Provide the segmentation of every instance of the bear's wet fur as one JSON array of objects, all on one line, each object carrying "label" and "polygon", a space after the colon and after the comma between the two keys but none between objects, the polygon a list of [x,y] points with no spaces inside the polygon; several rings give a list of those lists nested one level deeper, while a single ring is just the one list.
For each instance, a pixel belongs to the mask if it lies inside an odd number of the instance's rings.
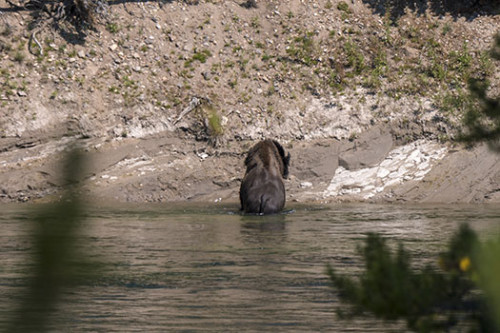
[{"label": "bear's wet fur", "polygon": [[283,179],[288,177],[288,172],[290,160],[290,152],[287,156],[282,146],[276,140],[262,140],[250,149],[245,160],[246,172],[240,187],[240,194],[241,210],[246,213],[257,214],[272,214],[280,212],[283,208],[285,204],[285,188]]}]

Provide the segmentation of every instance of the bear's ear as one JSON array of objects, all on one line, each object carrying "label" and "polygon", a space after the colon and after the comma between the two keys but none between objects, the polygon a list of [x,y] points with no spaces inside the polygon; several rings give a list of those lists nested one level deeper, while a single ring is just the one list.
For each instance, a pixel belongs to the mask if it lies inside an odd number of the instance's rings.
[{"label": "bear's ear", "polygon": [[253,157],[254,156],[250,155],[250,152],[245,159],[244,163],[246,167],[247,165],[247,168],[249,164],[250,164]]},{"label": "bear's ear", "polygon": [[277,141],[274,140],[272,141],[278,150],[279,153],[281,158],[283,159],[285,158],[285,154],[284,149]]},{"label": "bear's ear", "polygon": [[262,144],[260,142],[256,144],[248,151],[248,152],[244,162],[247,167],[251,164],[254,159],[254,157],[256,154],[256,153],[260,148]]},{"label": "bear's ear", "polygon": [[289,154],[285,157],[283,157],[283,162],[284,166],[283,175],[284,178],[287,178],[289,174],[289,165],[291,157],[290,153],[287,153]]}]

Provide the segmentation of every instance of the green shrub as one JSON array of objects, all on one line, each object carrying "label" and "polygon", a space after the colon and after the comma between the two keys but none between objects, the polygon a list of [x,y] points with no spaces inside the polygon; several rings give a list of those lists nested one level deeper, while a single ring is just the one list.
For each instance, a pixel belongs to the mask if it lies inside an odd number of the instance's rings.
[{"label": "green shrub", "polygon": [[342,1],[340,1],[337,6],[337,9],[343,12],[347,13],[351,13],[351,11],[348,4],[346,2]]},{"label": "green shrub", "polygon": [[480,243],[476,234],[468,225],[463,224],[450,240],[446,251],[440,257],[441,272],[428,265],[421,270],[417,270],[412,267],[410,255],[401,244],[394,255],[383,238],[376,234],[368,234],[364,247],[357,248],[365,263],[365,268],[357,281],[351,278],[339,275],[332,267],[328,267],[328,274],[342,301],[350,305],[348,312],[338,310],[341,318],[357,316],[369,311],[379,318],[390,320],[405,319],[410,330],[423,332],[448,330],[460,324],[471,326],[480,331],[490,331],[493,326],[490,310],[481,294],[477,292],[475,283],[478,279],[478,263],[484,254],[477,252]]}]

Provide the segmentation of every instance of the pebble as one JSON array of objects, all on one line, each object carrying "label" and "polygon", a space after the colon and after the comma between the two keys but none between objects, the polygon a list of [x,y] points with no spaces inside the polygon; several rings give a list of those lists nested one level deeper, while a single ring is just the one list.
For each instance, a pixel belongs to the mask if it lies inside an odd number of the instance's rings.
[{"label": "pebble", "polygon": [[201,153],[197,153],[197,156],[202,160],[204,160],[210,156],[206,153],[204,152]]},{"label": "pebble", "polygon": [[314,185],[310,182],[304,181],[306,182],[301,182],[300,184],[300,188],[312,188],[313,186]]},{"label": "pebble", "polygon": [[203,78],[208,81],[209,80],[213,77],[212,73],[208,71],[204,71],[202,74]]}]

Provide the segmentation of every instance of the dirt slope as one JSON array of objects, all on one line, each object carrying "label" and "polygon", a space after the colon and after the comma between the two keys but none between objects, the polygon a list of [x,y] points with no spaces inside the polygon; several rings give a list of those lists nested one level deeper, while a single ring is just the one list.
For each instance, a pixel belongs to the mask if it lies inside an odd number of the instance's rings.
[{"label": "dirt slope", "polygon": [[[498,202],[500,185],[498,156],[483,147],[467,150],[450,142],[460,121],[461,106],[466,99],[466,79],[472,75],[491,79],[490,93],[499,95],[500,65],[487,57],[495,31],[500,30],[498,10],[487,3],[459,13],[456,8],[430,9],[393,8],[391,13],[369,1],[257,1],[257,8],[245,8],[235,1],[200,1],[193,5],[180,1],[111,4],[107,19],[84,35],[69,24],[61,23],[57,29],[49,25],[37,27],[35,37],[43,49],[31,44],[34,55],[27,51],[32,30],[26,29],[32,18],[28,10],[9,10],[8,2],[0,0],[0,9],[5,26],[0,35],[1,64],[0,87],[0,200],[7,201],[53,198],[59,188],[60,153],[73,141],[88,151],[90,164],[86,192],[103,199],[125,201],[236,200],[245,151],[259,138],[278,138],[292,154],[291,178],[286,182],[290,200],[335,200],[463,202]],[[364,181],[339,184],[338,180],[356,176]],[[388,159],[397,160],[401,164],[389,164]]]}]

